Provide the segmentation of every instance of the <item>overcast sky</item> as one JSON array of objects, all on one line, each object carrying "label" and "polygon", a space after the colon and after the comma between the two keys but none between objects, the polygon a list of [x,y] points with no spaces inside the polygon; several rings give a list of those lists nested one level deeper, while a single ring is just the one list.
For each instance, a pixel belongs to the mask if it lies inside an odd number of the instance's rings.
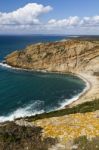
[{"label": "overcast sky", "polygon": [[94,34],[99,35],[99,0],[3,0],[5,1],[0,1],[0,34],[77,34]]}]

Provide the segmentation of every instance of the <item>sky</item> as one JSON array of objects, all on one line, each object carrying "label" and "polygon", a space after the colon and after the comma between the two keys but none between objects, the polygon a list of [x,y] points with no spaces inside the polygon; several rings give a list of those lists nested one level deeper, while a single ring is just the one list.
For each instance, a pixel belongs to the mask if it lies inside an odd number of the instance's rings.
[{"label": "sky", "polygon": [[5,1],[0,1],[0,34],[62,34],[81,35],[99,35],[99,0],[3,0]]}]

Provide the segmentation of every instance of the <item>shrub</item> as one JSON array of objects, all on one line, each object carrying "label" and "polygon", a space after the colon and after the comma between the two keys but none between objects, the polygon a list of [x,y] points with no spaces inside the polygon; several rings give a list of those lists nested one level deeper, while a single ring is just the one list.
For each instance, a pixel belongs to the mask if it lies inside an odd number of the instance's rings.
[{"label": "shrub", "polygon": [[73,143],[76,147],[77,148],[72,148],[72,150],[76,149],[75,150],[77,149],[78,150],[99,150],[99,137],[95,137],[91,139],[87,139],[87,137],[86,136],[82,136],[74,140],[74,143]]},{"label": "shrub", "polygon": [[19,126],[14,123],[7,123],[7,124],[0,127],[0,150],[28,150],[26,149],[31,150],[48,150],[48,148],[52,145],[54,145],[57,141],[57,140],[50,137],[49,137],[45,139],[42,138],[42,128],[40,127],[31,127]]},{"label": "shrub", "polygon": [[27,62],[30,63],[32,62],[32,58],[31,55],[28,54],[27,57]]},{"label": "shrub", "polygon": [[29,121],[32,121],[40,119],[48,118],[53,117],[57,117],[66,115],[70,114],[81,113],[92,112],[98,110],[99,110],[99,99],[95,99],[95,100],[83,103],[78,105],[71,108],[68,108],[68,107],[64,109],[51,112],[47,113],[40,114],[35,116],[27,117],[25,118]]}]

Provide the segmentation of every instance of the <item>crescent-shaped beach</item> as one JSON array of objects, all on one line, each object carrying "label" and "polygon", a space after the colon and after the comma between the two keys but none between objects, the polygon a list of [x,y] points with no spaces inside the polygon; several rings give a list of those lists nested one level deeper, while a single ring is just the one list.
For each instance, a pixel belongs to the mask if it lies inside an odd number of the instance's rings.
[{"label": "crescent-shaped beach", "polygon": [[84,102],[93,100],[99,97],[99,49],[99,42],[94,40],[89,40],[73,39],[75,40],[59,41],[61,42],[40,43],[28,46],[23,50],[21,51],[16,51],[10,54],[5,58],[5,62],[9,65],[15,68],[25,69],[29,70],[54,72],[65,73],[71,73],[76,75],[83,79],[86,83],[87,87],[85,91],[81,94],[79,98],[74,100],[70,102],[71,104],[68,103],[70,107],[77,105]]}]

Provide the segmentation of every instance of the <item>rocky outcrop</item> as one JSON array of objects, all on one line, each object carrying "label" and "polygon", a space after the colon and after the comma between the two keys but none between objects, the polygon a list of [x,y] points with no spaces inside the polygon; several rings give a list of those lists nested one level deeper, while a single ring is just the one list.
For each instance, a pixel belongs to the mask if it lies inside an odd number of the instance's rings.
[{"label": "rocky outcrop", "polygon": [[[69,72],[77,74],[85,80],[87,80],[90,85],[90,90],[79,99],[79,101],[76,101],[69,106],[71,106],[78,105],[76,104],[81,103],[90,100],[94,100],[95,98],[99,98],[99,43],[98,41],[78,40],[71,40],[67,41],[50,43],[41,43],[33,45],[27,47],[22,51],[16,51],[6,57],[6,63],[11,66],[24,69],[54,71],[62,72],[66,73]],[[78,145],[73,145],[73,140],[82,136],[86,136],[91,142],[93,137],[98,137],[99,135],[99,110],[93,112],[79,113],[55,117],[33,120],[35,121],[28,121],[23,119],[17,120],[16,119],[15,123],[20,126],[31,127],[38,126],[42,127],[43,131],[42,133],[43,137],[44,138],[51,137],[52,139],[57,138],[58,140],[58,144],[54,146],[50,149],[56,150],[55,149],[63,150],[70,149],[70,150],[74,149],[78,149],[79,144],[75,143]],[[90,111],[86,105],[85,109],[86,108]],[[88,106],[91,107],[91,105]]]},{"label": "rocky outcrop", "polygon": [[[69,41],[50,43],[41,43],[33,45],[27,47],[22,51],[16,51],[6,57],[6,61],[9,65],[20,68],[29,69],[41,70],[54,71],[73,72],[81,71],[86,70],[91,71],[94,69],[94,71],[97,71],[96,62],[98,66],[99,60],[99,43],[95,42],[76,40],[69,40]],[[93,65],[94,66],[96,67],[93,68]]]},{"label": "rocky outcrop", "polygon": [[12,53],[5,58],[6,59],[6,63],[11,66],[24,69],[37,70],[43,70],[57,72],[62,72],[66,73],[69,72],[74,73],[79,75],[90,82],[91,87],[89,92],[87,92],[84,96],[80,98],[80,100],[73,103],[73,105],[84,102],[90,100],[92,100],[98,97],[99,99],[99,41],[93,41],[74,39],[76,40],[71,40],[58,42],[48,43],[40,43],[28,46],[27,48],[22,51],[16,51]]}]

